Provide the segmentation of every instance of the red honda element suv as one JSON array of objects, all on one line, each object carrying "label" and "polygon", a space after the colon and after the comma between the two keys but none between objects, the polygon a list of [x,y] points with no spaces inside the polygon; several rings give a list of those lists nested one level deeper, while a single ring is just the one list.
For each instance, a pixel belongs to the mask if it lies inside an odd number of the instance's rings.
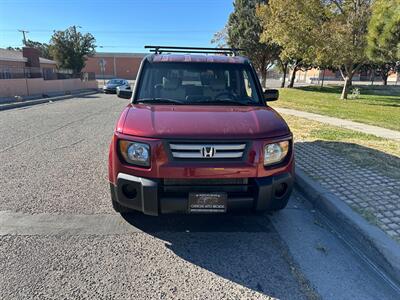
[{"label": "red honda element suv", "polygon": [[109,176],[112,204],[116,211],[123,213],[135,210],[150,215],[169,213],[222,213],[235,210],[248,210],[259,211],[284,209],[292,190],[294,178],[294,159],[292,134],[286,123],[278,113],[268,106],[268,101],[278,100],[278,90],[263,90],[253,66],[247,58],[235,55],[236,49],[226,49],[146,46],[153,53],[145,57],[141,64],[133,92],[126,91],[118,96],[132,99],[119,117],[110,146],[109,157]]}]

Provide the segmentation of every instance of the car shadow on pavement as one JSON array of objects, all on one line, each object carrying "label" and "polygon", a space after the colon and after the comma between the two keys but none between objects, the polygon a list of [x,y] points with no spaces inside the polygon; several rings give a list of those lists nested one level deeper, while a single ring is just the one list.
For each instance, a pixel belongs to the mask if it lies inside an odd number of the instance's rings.
[{"label": "car shadow on pavement", "polygon": [[198,214],[193,215],[177,214],[160,215],[156,217],[148,216],[141,213],[134,213],[130,214],[122,214],[122,216],[127,222],[143,231],[148,233],[167,232],[250,232],[268,232],[272,229],[269,220],[264,215],[238,214],[228,213],[230,214],[217,214],[213,215],[205,214],[204,215]]},{"label": "car shadow on pavement", "polygon": [[[303,298],[300,286],[285,246],[281,241],[278,234],[270,222],[267,215],[242,214],[210,215],[167,215],[155,217],[146,216],[142,214],[127,214],[122,217],[133,226],[154,237],[165,241],[165,246],[182,259],[223,278],[255,292],[272,297],[283,298],[299,299]],[[210,285],[214,284],[210,280]]]}]

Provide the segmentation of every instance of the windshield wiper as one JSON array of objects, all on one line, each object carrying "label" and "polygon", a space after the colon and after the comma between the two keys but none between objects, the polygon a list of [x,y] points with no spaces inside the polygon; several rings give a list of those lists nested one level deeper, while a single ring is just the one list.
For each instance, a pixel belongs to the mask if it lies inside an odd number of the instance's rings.
[{"label": "windshield wiper", "polygon": [[137,103],[159,103],[166,104],[164,103],[177,104],[185,104],[185,102],[178,100],[174,99],[164,98],[155,97],[153,98],[144,98],[136,100]]}]

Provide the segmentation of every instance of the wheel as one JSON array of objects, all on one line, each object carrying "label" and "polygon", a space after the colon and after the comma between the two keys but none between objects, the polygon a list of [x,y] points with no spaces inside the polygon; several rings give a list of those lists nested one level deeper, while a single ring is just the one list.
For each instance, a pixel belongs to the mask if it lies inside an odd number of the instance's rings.
[{"label": "wheel", "polygon": [[115,193],[115,189],[114,185],[110,183],[110,189],[112,205],[114,210],[119,213],[131,213],[132,211],[132,210],[122,205],[116,200]]}]

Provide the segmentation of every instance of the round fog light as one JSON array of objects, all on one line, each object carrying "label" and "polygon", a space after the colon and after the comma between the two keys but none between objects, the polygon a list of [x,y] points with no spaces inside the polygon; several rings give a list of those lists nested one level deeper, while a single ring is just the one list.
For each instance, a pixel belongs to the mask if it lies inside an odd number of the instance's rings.
[{"label": "round fog light", "polygon": [[131,185],[127,184],[126,184],[122,186],[122,191],[125,197],[132,199],[136,197],[137,196],[137,192],[136,188]]}]

